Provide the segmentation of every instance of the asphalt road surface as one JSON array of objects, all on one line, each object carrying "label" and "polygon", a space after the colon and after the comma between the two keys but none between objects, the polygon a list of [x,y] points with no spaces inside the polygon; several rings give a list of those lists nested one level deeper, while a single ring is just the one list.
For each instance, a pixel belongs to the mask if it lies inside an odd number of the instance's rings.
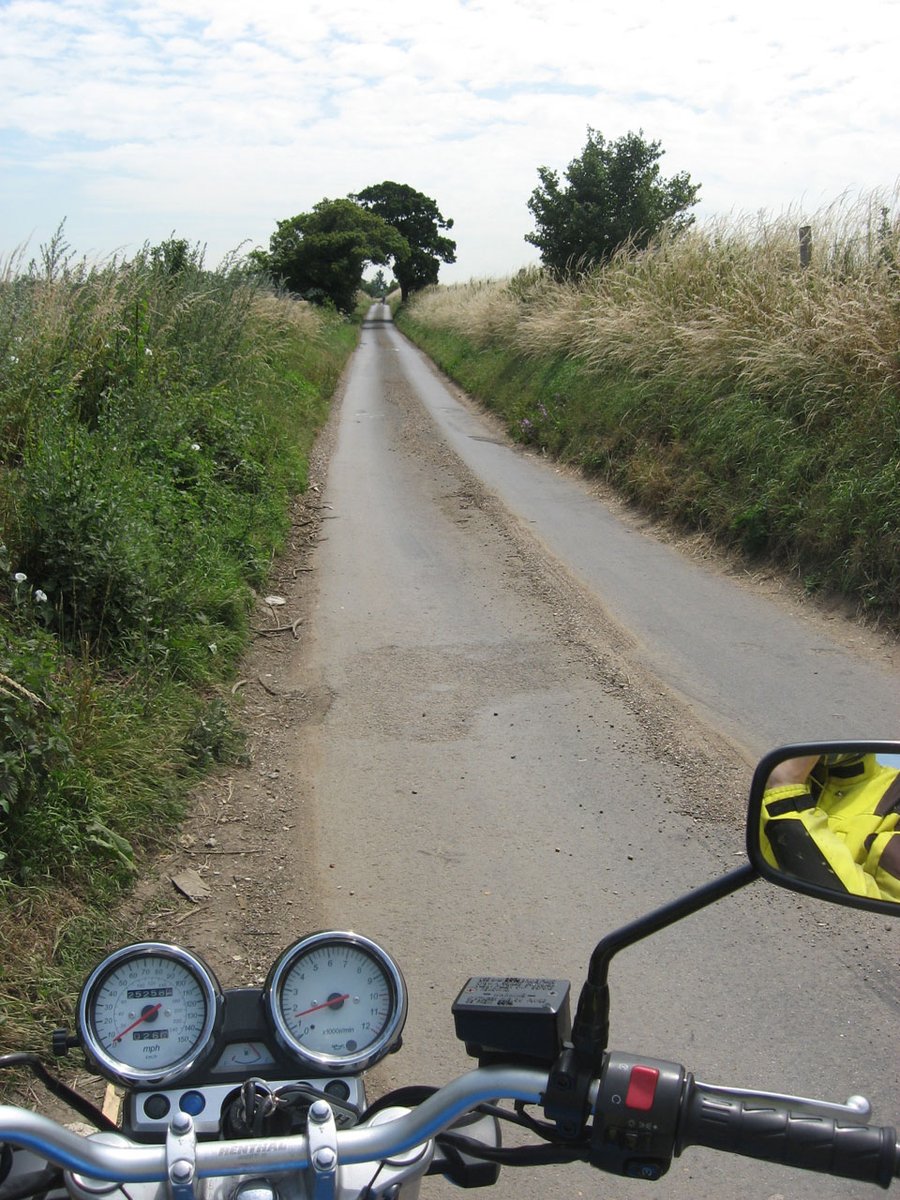
[{"label": "asphalt road surface", "polygon": [[[469,975],[538,975],[571,979],[574,1005],[593,945],[602,934],[742,862],[742,810],[754,758],[769,746],[808,737],[900,736],[896,666],[889,647],[835,620],[829,624],[659,540],[637,520],[604,504],[587,485],[505,442],[391,326],[387,307],[374,306],[346,378],[327,476],[325,537],[316,553],[316,606],[297,683],[328,697],[320,719],[301,734],[315,821],[305,832],[317,863],[317,894],[328,923],[374,936],[398,958],[409,984],[410,1008],[403,1049],[373,1072],[373,1088],[446,1081],[472,1065],[453,1035],[450,1004]],[[612,966],[611,1047],[684,1063],[703,1081],[843,1100],[855,1092],[869,1096],[881,1123],[900,1122],[898,927],[885,919],[814,903],[758,883],[622,954]],[[876,1189],[691,1149],[658,1185],[618,1179],[579,1166],[502,1173],[496,1197],[663,1195],[679,1199],[873,1197]],[[447,1195],[449,1184],[429,1179],[424,1194]]]}]

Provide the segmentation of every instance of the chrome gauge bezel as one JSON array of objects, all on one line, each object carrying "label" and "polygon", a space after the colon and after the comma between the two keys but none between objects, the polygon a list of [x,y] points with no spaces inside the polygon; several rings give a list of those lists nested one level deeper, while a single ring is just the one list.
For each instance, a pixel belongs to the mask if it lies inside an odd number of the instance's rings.
[{"label": "chrome gauge bezel", "polygon": [[[78,1002],[78,1032],[88,1064],[115,1083],[128,1086],[141,1085],[167,1085],[189,1074],[201,1066],[215,1050],[223,1018],[223,993],[211,969],[196,955],[178,946],[159,942],[140,942],[121,947],[105,958],[91,973],[83,986]],[[177,963],[189,973],[200,987],[206,1006],[205,1018],[200,1033],[188,1052],[159,1070],[132,1066],[116,1058],[102,1044],[95,1024],[96,1004],[101,987],[112,972],[141,957],[167,958]]]},{"label": "chrome gauge bezel", "polygon": [[[280,1047],[309,1067],[324,1074],[351,1074],[367,1070],[398,1047],[406,1018],[408,1002],[406,984],[400,969],[388,953],[374,941],[351,931],[326,930],[307,936],[285,949],[273,965],[266,982],[264,993],[264,1004],[271,1029]],[[373,961],[384,975],[390,990],[390,1009],[384,1026],[373,1042],[358,1051],[339,1054],[326,1053],[307,1046],[291,1032],[281,1007],[285,979],[304,957],[330,944],[352,947]]]}]

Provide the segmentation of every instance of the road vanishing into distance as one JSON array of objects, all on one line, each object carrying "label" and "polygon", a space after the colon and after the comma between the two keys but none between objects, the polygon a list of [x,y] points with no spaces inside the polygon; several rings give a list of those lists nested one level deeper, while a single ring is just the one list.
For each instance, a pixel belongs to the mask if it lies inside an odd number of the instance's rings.
[{"label": "road vanishing into distance", "polygon": [[[511,444],[393,327],[387,306],[375,305],[345,378],[323,494],[326,520],[314,560],[315,607],[295,684],[328,696],[320,717],[301,732],[298,748],[314,819],[305,832],[314,858],[318,901],[329,925],[373,936],[399,960],[409,986],[410,1008],[403,1048],[371,1073],[375,1091],[405,1084],[441,1084],[473,1065],[453,1035],[450,1003],[470,975],[526,975],[571,979],[574,1006],[592,949],[600,936],[743,862],[743,809],[755,758],[774,745],[810,738],[900,737],[897,661],[890,644],[823,617],[671,544],[578,478]],[[900,1122],[898,927],[885,918],[816,903],[758,883],[621,954],[612,965],[611,1047],[681,1062],[706,1082],[846,1100],[854,1092],[869,1096],[880,1124]],[[657,1185],[613,1178],[579,1165],[503,1172],[493,1195],[506,1197],[663,1195],[678,1200],[867,1197],[877,1189],[691,1149]],[[449,1183],[426,1180],[424,1195],[448,1195]]]}]

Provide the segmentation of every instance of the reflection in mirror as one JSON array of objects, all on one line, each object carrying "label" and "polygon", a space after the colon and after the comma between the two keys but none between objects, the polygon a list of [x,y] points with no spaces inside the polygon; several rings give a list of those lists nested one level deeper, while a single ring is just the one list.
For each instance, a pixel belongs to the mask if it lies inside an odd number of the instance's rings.
[{"label": "reflection in mirror", "polygon": [[794,879],[840,898],[858,897],[900,905],[900,756],[859,743],[802,747],[811,752],[770,756],[763,774],[758,816],[759,853],[772,874],[780,875],[787,885]]}]

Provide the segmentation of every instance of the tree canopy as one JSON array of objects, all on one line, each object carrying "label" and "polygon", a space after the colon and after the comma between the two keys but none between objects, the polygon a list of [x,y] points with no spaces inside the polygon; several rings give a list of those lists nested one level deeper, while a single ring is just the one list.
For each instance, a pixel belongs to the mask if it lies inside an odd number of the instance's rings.
[{"label": "tree canopy", "polygon": [[453,227],[453,220],[444,218],[433,199],[407,185],[389,181],[369,187],[350,197],[370,212],[379,216],[402,236],[406,246],[394,258],[393,268],[404,300],[413,292],[437,282],[440,262],[451,263],[456,261],[456,242],[440,233]]},{"label": "tree canopy", "polygon": [[271,236],[269,254],[256,256],[271,274],[282,280],[289,289],[306,299],[319,303],[330,301],[342,312],[352,312],[366,263],[385,264],[407,252],[407,245],[402,235],[378,214],[349,199],[323,199],[311,211],[277,222],[276,232]]},{"label": "tree canopy", "polygon": [[639,248],[645,247],[664,224],[686,229],[695,219],[685,211],[696,203],[700,185],[693,183],[684,171],[667,180],[660,176],[659,160],[664,153],[658,141],[646,141],[641,130],[610,142],[588,126],[588,140],[580,156],[572,160],[565,172],[566,185],[561,187],[558,173],[543,166],[538,169],[541,185],[534,190],[527,204],[538,228],[524,239],[539,248],[543,264],[559,276],[607,261],[621,246],[630,243]]}]

